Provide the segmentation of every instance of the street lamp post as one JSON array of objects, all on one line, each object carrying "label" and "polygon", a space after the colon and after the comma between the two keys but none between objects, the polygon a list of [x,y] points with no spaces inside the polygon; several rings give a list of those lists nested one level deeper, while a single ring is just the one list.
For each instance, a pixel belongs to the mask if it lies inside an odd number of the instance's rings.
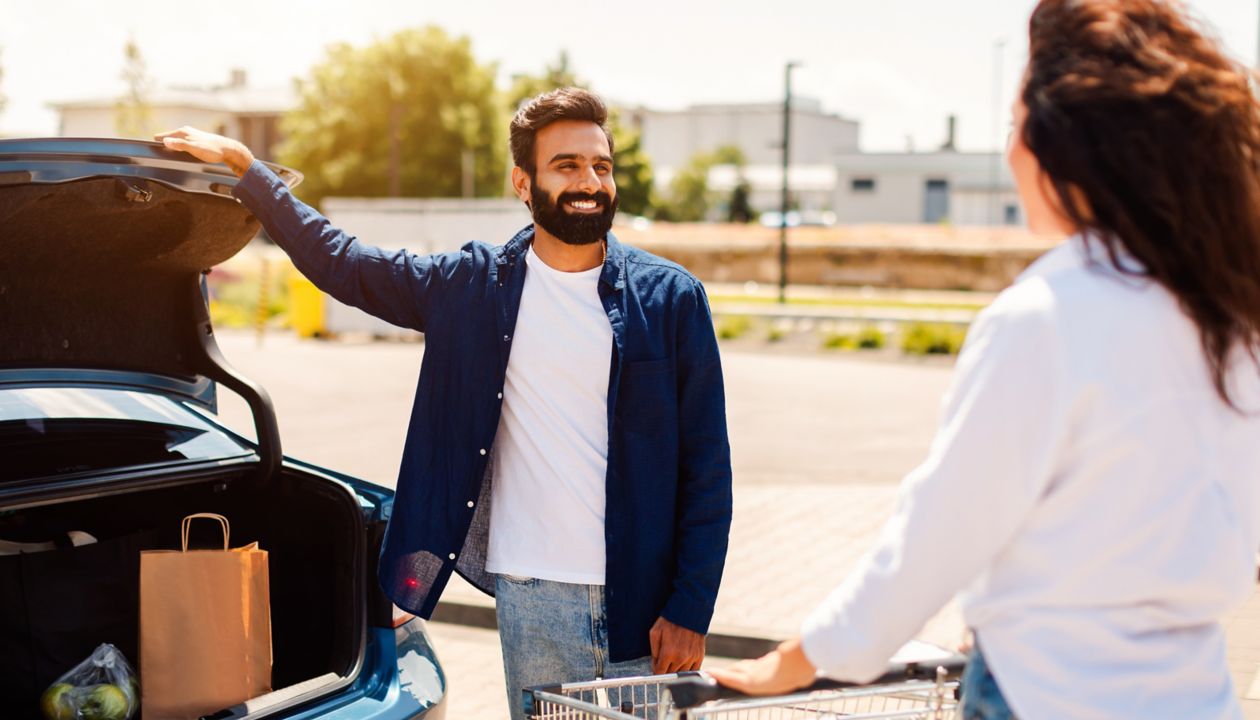
[{"label": "street lamp post", "polygon": [[790,162],[791,72],[800,64],[796,62],[788,62],[785,67],[785,89],[783,113],[782,172],[779,253],[779,303],[786,303],[787,269],[788,255],[787,248],[787,238],[789,199],[789,181],[788,174]]}]

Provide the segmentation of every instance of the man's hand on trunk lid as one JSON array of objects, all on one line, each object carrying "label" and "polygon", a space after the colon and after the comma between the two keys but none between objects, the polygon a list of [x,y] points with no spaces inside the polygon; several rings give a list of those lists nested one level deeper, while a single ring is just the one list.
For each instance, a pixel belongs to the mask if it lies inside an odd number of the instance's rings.
[{"label": "man's hand on trunk lid", "polygon": [[230,138],[207,132],[189,126],[185,126],[176,130],[154,134],[154,139],[164,144],[167,148],[188,153],[199,160],[210,163],[226,163],[237,176],[243,176],[254,160],[252,153],[244,144]]}]

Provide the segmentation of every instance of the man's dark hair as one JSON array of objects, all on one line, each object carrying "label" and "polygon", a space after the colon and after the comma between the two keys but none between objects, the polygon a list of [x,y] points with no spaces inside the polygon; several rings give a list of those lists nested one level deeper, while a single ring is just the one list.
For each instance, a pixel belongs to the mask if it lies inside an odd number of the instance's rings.
[{"label": "man's dark hair", "polygon": [[516,113],[510,125],[510,148],[514,163],[533,177],[536,171],[535,140],[537,132],[551,123],[561,120],[572,120],[593,122],[601,128],[607,138],[610,151],[614,149],[612,136],[607,126],[608,112],[604,102],[595,94],[582,88],[566,87],[542,94],[524,103]]}]

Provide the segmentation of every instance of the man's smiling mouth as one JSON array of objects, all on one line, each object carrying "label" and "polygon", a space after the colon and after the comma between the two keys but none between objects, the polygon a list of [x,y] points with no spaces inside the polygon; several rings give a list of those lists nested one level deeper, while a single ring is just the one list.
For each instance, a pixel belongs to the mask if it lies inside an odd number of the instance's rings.
[{"label": "man's smiling mouth", "polygon": [[599,212],[601,207],[600,203],[591,199],[576,200],[566,203],[567,208],[572,212],[583,213]]}]

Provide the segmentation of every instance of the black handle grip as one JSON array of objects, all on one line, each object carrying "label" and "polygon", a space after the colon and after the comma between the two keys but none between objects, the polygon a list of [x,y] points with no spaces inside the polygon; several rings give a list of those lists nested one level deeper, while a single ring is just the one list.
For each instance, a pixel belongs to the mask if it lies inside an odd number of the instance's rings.
[{"label": "black handle grip", "polygon": [[[937,663],[893,663],[883,675],[869,683],[854,683],[821,678],[810,685],[795,691],[802,693],[825,690],[831,690],[921,680],[936,680],[938,667],[944,670],[946,679],[955,679],[961,675],[966,665],[965,657],[957,655]],[[709,675],[701,674],[694,677],[682,678],[667,685],[674,703],[679,709],[688,709],[716,700],[744,699],[751,697],[740,692],[720,685]]]}]

